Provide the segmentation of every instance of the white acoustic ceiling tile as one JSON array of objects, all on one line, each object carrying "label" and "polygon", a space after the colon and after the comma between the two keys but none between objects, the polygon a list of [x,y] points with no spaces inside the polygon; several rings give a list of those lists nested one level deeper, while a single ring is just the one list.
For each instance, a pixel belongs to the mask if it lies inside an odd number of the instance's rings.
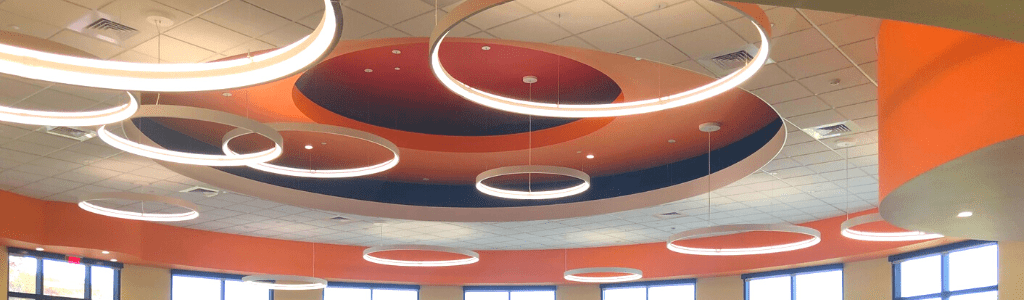
[{"label": "white acoustic ceiling tile", "polygon": [[513,1],[489,9],[479,13],[464,21],[473,25],[478,28],[485,29],[489,29],[499,25],[507,23],[527,16],[533,13],[532,11],[521,4]]},{"label": "white acoustic ceiling tile", "polygon": [[57,27],[64,28],[82,16],[89,12],[89,10],[71,3],[60,0],[7,0],[0,3],[0,9],[29,19],[38,20]]},{"label": "white acoustic ceiling tile", "polygon": [[735,19],[743,18],[742,14],[738,12],[734,9],[725,5],[719,3],[715,1],[707,0],[695,0],[692,2],[695,2],[703,7],[718,18],[723,21],[729,21]]},{"label": "white acoustic ceiling tile", "polygon": [[664,38],[667,38],[699,29],[719,24],[719,20],[701,6],[692,1],[688,1],[642,15],[635,18],[639,23]]},{"label": "white acoustic ceiling tile", "polygon": [[69,112],[82,111],[91,108],[97,104],[97,101],[92,100],[56,91],[51,89],[47,89],[40,92],[19,103],[18,106],[23,108],[34,109],[32,108],[60,111],[71,111]]},{"label": "white acoustic ceiling tile", "polygon": [[532,15],[488,30],[489,33],[502,39],[531,42],[538,42],[547,43],[564,38],[570,35],[568,32],[540,16],[536,15]]},{"label": "white acoustic ceiling tile", "polygon": [[785,7],[778,8],[766,11],[766,14],[773,25],[772,28],[772,36],[777,37],[812,28],[811,24],[796,11],[796,9]]},{"label": "white acoustic ceiling tile", "polygon": [[[870,81],[857,68],[853,67],[852,67],[798,80],[811,91],[816,94],[819,94],[842,89],[868,83]],[[839,80],[837,84],[834,84],[837,79]]]},{"label": "white acoustic ceiling tile", "polygon": [[[173,38],[164,36],[158,43],[158,38],[154,38],[141,44],[133,49],[135,51],[151,57],[158,57],[162,63],[196,63],[214,54],[213,52]],[[159,54],[157,47],[159,43],[160,47]]]},{"label": "white acoustic ceiling tile", "polygon": [[46,39],[60,31],[61,27],[51,25],[35,19],[19,16],[4,10],[0,10],[0,27],[5,30],[36,37]]},{"label": "white acoustic ceiling tile", "polygon": [[872,62],[877,60],[877,40],[873,38],[845,45],[840,47],[852,60],[858,64]]},{"label": "white acoustic ceiling tile", "polygon": [[22,100],[41,90],[45,87],[49,85],[41,82],[31,82],[18,79],[11,77],[4,76],[0,78],[0,101],[8,102],[8,104]]},{"label": "white acoustic ceiling tile", "polygon": [[[319,10],[314,12],[303,18],[297,21],[296,22],[302,25],[310,28],[314,28],[318,27],[323,18],[323,10]],[[344,13],[343,14],[343,18],[347,18],[350,16]],[[347,9],[343,9],[343,12],[346,10]]]},{"label": "white acoustic ceiling tile", "polygon": [[832,41],[841,46],[873,38],[878,35],[881,19],[862,16],[857,16],[820,26],[822,30]]},{"label": "white acoustic ceiling tile", "polygon": [[675,66],[690,71],[704,75],[713,78],[718,78],[713,73],[706,69],[703,65],[698,62],[694,60],[690,60],[675,64]]},{"label": "white acoustic ceiling tile", "polygon": [[878,128],[878,120],[877,116],[871,116],[873,117],[869,117],[857,119],[854,120],[855,123],[861,126],[862,130],[877,130]]},{"label": "white acoustic ceiling tile", "polygon": [[553,44],[564,46],[580,48],[589,49],[596,49],[595,47],[580,39],[574,36],[572,36],[553,42]]},{"label": "white acoustic ceiling tile", "polygon": [[346,7],[341,7],[344,15],[342,31],[342,39],[358,39],[368,34],[387,27],[388,26],[370,18],[368,16]]},{"label": "white acoustic ceiling tile", "polygon": [[627,19],[583,33],[577,36],[603,51],[616,53],[628,49],[632,48],[658,40],[657,36],[634,21]]},{"label": "white acoustic ceiling tile", "polygon": [[758,46],[761,40],[760,35],[755,27],[749,19],[744,18],[740,18],[729,21],[725,23],[727,26],[735,32],[743,39],[749,43],[758,43]]},{"label": "white acoustic ceiling tile", "polygon": [[79,143],[79,141],[54,135],[39,131],[34,131],[27,134],[17,140],[21,141],[53,148],[64,148]]},{"label": "white acoustic ceiling tile", "polygon": [[157,63],[157,58],[148,56],[138,52],[131,50],[127,50],[111,58],[109,60],[126,62],[145,63]]},{"label": "white acoustic ceiling tile", "polygon": [[4,158],[1,162],[9,163],[13,166],[19,165],[23,163],[27,163],[34,160],[41,158],[41,156],[29,153],[21,152],[20,151],[4,149],[0,148],[0,157]]},{"label": "white acoustic ceiling tile", "polygon": [[800,177],[810,175],[815,172],[807,168],[801,167],[794,167],[790,168],[775,170],[772,172],[777,174],[775,176],[781,179],[788,180],[788,178]]},{"label": "white acoustic ceiling tile", "polygon": [[409,37],[409,34],[390,27],[369,34],[363,37],[365,39],[381,39],[394,38]]},{"label": "white acoustic ceiling tile", "polygon": [[820,98],[833,107],[841,107],[876,99],[877,99],[877,87],[869,83],[830,92],[820,94],[819,97]]},{"label": "white acoustic ceiling tile", "polygon": [[[432,11],[398,24],[393,27],[412,36],[417,37],[429,37],[434,28],[435,22],[435,17]],[[463,22],[455,26],[448,34],[448,37],[463,37],[472,35],[479,32],[479,29],[468,23]],[[443,12],[439,12],[438,16],[438,20],[442,19],[446,14]]]},{"label": "white acoustic ceiling tile", "polygon": [[10,141],[0,146],[1,147],[7,149],[21,152],[26,153],[31,153],[36,154],[45,155],[58,149],[55,148],[43,146],[22,141]]},{"label": "white acoustic ceiling tile", "polygon": [[687,0],[607,0],[605,1],[622,11],[628,15],[635,16],[661,9],[674,4],[686,1]]},{"label": "white acoustic ceiling tile", "polygon": [[876,101],[869,101],[847,106],[841,107],[836,109],[840,114],[849,119],[857,119],[874,116],[878,113]]},{"label": "white acoustic ceiling tile", "polygon": [[767,64],[762,67],[755,75],[741,85],[740,87],[746,90],[754,90],[787,82],[793,80],[793,78],[779,67],[778,64]]},{"label": "white acoustic ceiling tile", "polygon": [[279,28],[290,21],[284,18],[255,6],[241,0],[232,0],[207,12],[200,16],[203,19],[245,35],[252,37],[258,37]]},{"label": "white acoustic ceiling tile", "polygon": [[832,48],[834,48],[817,30],[811,29],[808,29],[778,37],[772,40],[770,57],[776,61],[783,61]]},{"label": "white acoustic ceiling tile", "polygon": [[778,63],[778,65],[788,73],[798,79],[812,76],[853,66],[836,48],[806,55]]},{"label": "white acoustic ceiling tile", "polygon": [[830,151],[823,151],[825,152],[820,152],[803,155],[800,156],[790,157],[794,160],[804,165],[809,165],[822,163],[835,161],[844,159],[840,155],[834,152]]},{"label": "white acoustic ceiling tile", "polygon": [[831,108],[815,96],[811,96],[773,105],[773,106],[783,117],[790,118],[796,116],[812,113],[828,109]]},{"label": "white acoustic ceiling tile", "polygon": [[603,1],[599,0],[578,0],[544,11],[540,15],[557,25],[575,34],[589,30],[621,20],[627,18],[625,15]]},{"label": "white acoustic ceiling tile", "polygon": [[805,9],[799,10],[804,13],[811,21],[818,25],[822,25],[844,19],[848,18],[853,17],[853,15],[824,11]]},{"label": "white acoustic ceiling tile", "polygon": [[[175,25],[179,25],[185,22],[193,16],[190,14],[157,2],[146,0],[116,0],[98,10],[113,17],[113,21],[120,23],[138,30],[135,35],[125,40],[121,41],[118,45],[123,48],[132,48],[158,35],[158,32],[167,32],[171,27],[164,26],[159,28],[153,24],[146,20],[146,18],[156,12],[170,19]],[[218,3],[223,0],[217,0]]]},{"label": "white acoustic ceiling tile", "polygon": [[166,35],[191,44],[216,52],[221,52],[246,42],[250,39],[244,35],[237,32],[202,19],[193,19],[167,32]]},{"label": "white acoustic ceiling tile", "polygon": [[785,179],[785,183],[796,186],[801,186],[820,183],[824,183],[829,181],[829,180],[819,175],[807,175],[803,176],[795,177]]},{"label": "white acoustic ceiling tile", "polygon": [[[291,20],[298,20],[307,16],[313,12],[324,10],[324,2],[319,0],[294,0],[290,1],[268,0],[247,0],[247,2],[260,7],[268,11]],[[373,3],[382,3],[391,1],[362,0],[348,1],[349,5],[368,2]],[[416,4],[410,1],[408,6],[413,6]],[[398,7],[394,9],[402,9],[402,7]]]},{"label": "white acoustic ceiling tile", "polygon": [[19,187],[24,186],[29,184],[46,178],[45,176],[13,170],[8,170],[0,172],[0,186],[4,186],[9,188],[14,187]]},{"label": "white acoustic ceiling tile", "polygon": [[762,169],[769,171],[773,171],[783,169],[797,167],[801,165],[794,160],[788,159],[775,159],[765,165]]},{"label": "white acoustic ceiling tile", "polygon": [[654,42],[631,49],[623,51],[620,54],[644,59],[671,65],[685,61],[690,58],[663,40],[659,40]]},{"label": "white acoustic ceiling tile", "polygon": [[878,66],[878,62],[876,61],[859,65],[860,69],[861,67],[876,83],[878,80],[878,75],[877,77],[878,69],[877,71]]},{"label": "white acoustic ceiling tile", "polygon": [[812,141],[798,144],[790,145],[785,146],[781,152],[785,156],[789,157],[826,151],[830,151],[828,147],[817,141]]},{"label": "white acoustic ceiling tile", "polygon": [[812,95],[812,93],[797,82],[795,81],[791,81],[786,83],[759,89],[752,91],[753,93],[771,104],[775,104],[797,99],[807,97]]},{"label": "white acoustic ceiling tile", "polygon": [[97,168],[81,168],[69,171],[68,171],[56,176],[58,178],[82,183],[86,184],[90,184],[110,178],[119,175],[120,173],[113,171]]},{"label": "white acoustic ceiling tile", "polygon": [[112,160],[106,159],[108,160],[104,160],[90,164],[89,166],[94,167],[120,172],[124,173],[133,171],[144,167],[139,165],[131,164],[126,164],[120,161]]},{"label": "white acoustic ceiling tile", "polygon": [[223,2],[223,0],[154,0],[178,10],[185,12],[189,14],[195,15],[210,9]]},{"label": "white acoustic ceiling tile", "polygon": [[698,59],[726,53],[738,50],[747,45],[745,41],[724,24],[720,24],[680,35],[667,40],[672,44],[681,50],[690,57]]},{"label": "white acoustic ceiling tile", "polygon": [[296,23],[290,23],[272,32],[258,38],[260,40],[279,47],[283,47],[291,44],[309,35],[313,30]]},{"label": "white acoustic ceiling tile", "polygon": [[832,109],[822,111],[803,115],[791,118],[789,120],[801,128],[809,128],[842,121],[847,120]]}]

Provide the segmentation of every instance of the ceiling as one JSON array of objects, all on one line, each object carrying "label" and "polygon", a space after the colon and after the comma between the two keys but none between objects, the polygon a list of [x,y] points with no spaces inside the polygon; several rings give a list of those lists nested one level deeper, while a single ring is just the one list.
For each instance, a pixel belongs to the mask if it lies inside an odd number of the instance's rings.
[{"label": "ceiling", "polygon": [[[707,196],[699,196],[654,207],[597,216],[544,221],[469,223],[408,221],[341,214],[346,220],[330,220],[336,213],[289,206],[228,191],[210,197],[178,192],[194,186],[216,188],[167,170],[152,161],[115,150],[96,139],[79,142],[46,134],[40,127],[0,124],[0,189],[46,200],[75,202],[78,194],[96,191],[130,191],[183,197],[199,204],[202,213],[199,219],[171,224],[190,228],[272,238],[353,245],[375,245],[381,243],[421,243],[480,249],[531,249],[599,246],[657,242],[674,233],[707,225]],[[878,204],[877,163],[876,55],[875,42],[879,20],[865,17],[764,6],[773,26],[771,59],[775,60],[742,86],[772,105],[784,118],[790,134],[781,154],[761,171],[711,193],[711,222],[717,224],[750,223],[800,223],[872,208]],[[104,59],[144,62],[201,62],[286,45],[309,33],[319,20],[321,5],[318,1],[227,0],[152,1],[134,0],[100,1],[81,0],[0,0],[0,28],[67,44]],[[713,75],[696,61],[706,55],[755,41],[748,22],[710,2],[602,0],[549,1],[521,0],[486,11],[456,28],[456,36],[524,40],[600,50],[662,62],[707,75]],[[416,0],[344,1],[344,39],[372,39],[428,36],[435,17],[432,3]],[[6,78],[0,78],[0,103],[19,107],[78,109],[122,103],[118,93]],[[94,8],[121,19],[117,21],[138,29],[140,33],[118,46],[62,28]],[[849,137],[857,139],[857,146],[836,150],[835,140],[816,141],[798,129],[853,119],[863,130]],[[155,9],[171,15],[176,24],[157,39],[157,28],[141,19],[144,13]],[[680,217],[662,218],[655,215],[679,211]],[[849,180],[842,156],[849,152]],[[679,25],[677,15],[684,14],[690,21]],[[451,1],[439,5],[450,10]],[[659,10],[657,2],[669,4]]]}]

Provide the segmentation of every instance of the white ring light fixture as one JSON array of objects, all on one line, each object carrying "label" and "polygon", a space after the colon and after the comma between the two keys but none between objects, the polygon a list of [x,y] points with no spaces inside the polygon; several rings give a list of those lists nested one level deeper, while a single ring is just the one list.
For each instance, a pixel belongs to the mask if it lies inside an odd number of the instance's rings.
[{"label": "white ring light fixture", "polygon": [[[728,256],[762,254],[774,253],[798,250],[814,246],[821,241],[820,231],[807,227],[785,224],[737,224],[735,225],[723,225],[684,231],[671,236],[667,242],[667,248],[672,251],[685,254],[712,256]],[[760,247],[742,248],[700,248],[680,246],[673,243],[678,241],[750,232],[763,231],[794,233],[810,236],[810,238],[805,240],[786,244]]]},{"label": "white ring light fixture", "polygon": [[334,47],[341,34],[340,9],[337,2],[324,0],[325,10],[319,26],[308,36],[290,45],[265,53],[218,62],[179,64],[163,64],[116,62],[63,55],[0,44],[0,72],[26,78],[74,85],[121,90],[178,92],[218,90],[250,86],[276,80],[301,71],[324,58]]},{"label": "white ring light fixture", "polygon": [[[99,193],[91,193],[80,196],[78,206],[84,210],[94,213],[110,217],[135,220],[162,222],[169,222],[182,221],[194,219],[199,216],[198,209],[196,205],[186,200],[155,195],[124,192],[103,192]],[[175,206],[190,210],[189,212],[183,213],[173,213],[137,212],[115,209],[100,206],[92,203],[92,201],[104,201],[107,200],[126,200],[144,203],[157,203]]]},{"label": "white ring light fixture", "polygon": [[[138,111],[132,118],[161,117],[187,119],[217,123],[242,128],[250,132],[264,136],[275,143],[273,148],[255,153],[229,156],[190,153],[175,151],[134,142],[114,134],[104,126],[97,130],[99,137],[108,144],[121,150],[148,158],[184,164],[211,166],[240,166],[267,162],[280,156],[283,151],[283,137],[271,127],[250,119],[221,111],[193,107],[164,105],[147,105],[140,107]],[[134,132],[138,132],[140,137],[144,136],[132,122],[123,126]]]},{"label": "white ring light fixture", "polygon": [[[463,249],[443,246],[421,245],[385,245],[367,248],[363,251],[363,258],[368,261],[379,264],[396,266],[413,267],[439,267],[465,265],[475,263],[479,261],[479,254],[474,251]],[[440,252],[467,256],[468,258],[451,260],[417,261],[387,259],[374,256],[372,254],[380,252],[386,252],[388,251],[425,251]]]},{"label": "white ring light fixture", "polygon": [[[250,275],[242,278],[242,281],[254,286],[276,290],[313,290],[327,288],[328,282],[324,279],[305,276],[281,275]],[[278,283],[283,281],[288,283]]]},{"label": "white ring light fixture", "polygon": [[[750,62],[742,68],[709,84],[687,91],[663,97],[619,103],[578,105],[541,103],[510,98],[483,91],[467,85],[451,76],[442,65],[438,54],[441,43],[449,32],[457,25],[477,13],[511,0],[486,2],[482,0],[474,3],[467,2],[463,4],[470,8],[480,8],[449,24],[447,28],[435,30],[431,36],[430,53],[430,66],[434,74],[446,88],[466,99],[491,108],[516,113],[538,116],[572,118],[611,117],[648,113],[678,107],[714,97],[738,86],[753,76],[766,62],[769,57],[769,39],[761,25],[750,16],[741,11],[735,10],[750,20],[757,30],[761,39],[759,50]],[[448,14],[453,17],[461,17],[456,14]]]},{"label": "white ring light fixture", "polygon": [[62,112],[29,110],[0,106],[0,121],[34,125],[63,126],[94,126],[108,124],[118,122],[127,119],[137,112],[139,105],[137,99],[130,93],[125,92],[129,98],[129,103],[115,107],[101,110],[86,112]]},{"label": "white ring light fixture", "polygon": [[[552,199],[576,195],[588,190],[591,184],[591,179],[589,175],[579,170],[564,167],[554,166],[532,165],[522,165],[520,166],[513,166],[496,168],[483,172],[476,177],[476,187],[479,191],[492,196],[504,198],[524,200],[531,200]],[[519,191],[495,188],[482,183],[487,179],[500,176],[513,175],[515,174],[544,174],[559,175],[576,178],[584,181],[581,184],[566,188],[554,190],[540,191]]]},{"label": "white ring light fixture", "polygon": [[[304,169],[281,166],[268,163],[260,163],[249,165],[249,167],[266,172],[282,175],[298,177],[317,178],[344,178],[355,177],[373,174],[385,171],[397,165],[399,161],[399,148],[391,142],[379,136],[358,130],[336,126],[312,123],[270,123],[266,125],[278,132],[285,131],[299,131],[331,134],[364,140],[382,146],[393,153],[393,158],[385,162],[370,166],[357,168],[326,170]],[[229,156],[240,155],[229,148],[229,144],[231,140],[239,136],[251,133],[248,129],[239,128],[226,133],[222,143],[222,150]]]},{"label": "white ring light fixture", "polygon": [[[577,282],[596,283],[610,283],[630,281],[640,279],[643,277],[642,271],[638,269],[617,267],[596,267],[592,268],[582,268],[569,270],[564,272],[564,279]],[[595,273],[620,273],[626,275],[614,276],[582,276],[579,274],[592,274]]]},{"label": "white ring light fixture", "polygon": [[855,217],[841,223],[841,234],[846,237],[851,239],[867,241],[912,241],[934,239],[945,237],[940,234],[934,234],[917,231],[895,232],[873,232],[854,230],[853,227],[869,223],[885,221],[879,213],[871,214]]}]

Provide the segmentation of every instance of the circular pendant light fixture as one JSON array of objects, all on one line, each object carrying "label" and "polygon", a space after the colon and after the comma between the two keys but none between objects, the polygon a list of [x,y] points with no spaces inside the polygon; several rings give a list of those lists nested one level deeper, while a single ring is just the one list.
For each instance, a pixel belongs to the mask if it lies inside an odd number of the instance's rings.
[{"label": "circular pendant light fixture", "polygon": [[[84,210],[94,213],[110,217],[144,221],[167,222],[184,221],[194,219],[199,216],[198,207],[193,203],[186,200],[155,195],[124,192],[103,192],[81,195],[79,198],[78,206]],[[91,203],[95,201],[113,201],[116,200],[124,200],[141,203],[142,211],[138,212],[105,207]],[[150,212],[145,211],[145,203],[156,204],[162,206],[172,206],[189,210],[188,212],[182,213]]]},{"label": "circular pendant light fixture", "polygon": [[341,35],[340,4],[336,1],[324,0],[324,15],[316,29],[309,35],[290,45],[264,53],[222,61],[205,63],[163,64],[117,62],[50,53],[13,46],[0,44],[0,72],[25,78],[73,85],[120,90],[178,92],[220,90],[250,86],[275,80],[300,72],[324,58],[333,48]]},{"label": "circular pendant light fixture", "polygon": [[[590,176],[583,172],[578,170],[564,167],[554,166],[532,165],[525,165],[521,166],[513,166],[496,168],[483,172],[476,177],[476,187],[479,191],[492,196],[511,199],[532,200],[552,199],[566,197],[576,195],[584,192],[589,189],[591,181]],[[556,190],[534,191],[532,189],[528,191],[519,191],[495,188],[484,184],[485,179],[514,174],[545,174],[566,176],[575,178],[584,181],[581,183],[571,187]]]},{"label": "circular pendant light fixture", "polygon": [[[305,169],[288,167],[266,163],[260,163],[248,165],[249,167],[266,172],[282,175],[298,177],[315,178],[345,178],[363,176],[383,172],[397,165],[399,161],[399,150],[397,146],[388,140],[376,135],[354,129],[314,123],[271,123],[265,124],[277,132],[290,131],[297,131],[330,134],[364,140],[381,146],[392,152],[393,158],[381,163],[365,167],[342,169],[332,169],[322,170],[309,168]],[[229,156],[236,156],[240,154],[230,149],[229,142],[237,137],[251,133],[248,129],[238,128],[227,133],[223,139],[222,148],[225,154]],[[313,146],[306,146],[306,150],[311,150]]]},{"label": "circular pendant light fixture", "polygon": [[[166,105],[146,105],[140,107],[138,111],[132,118],[156,117],[186,119],[216,123],[245,129],[251,133],[259,134],[275,143],[274,147],[270,149],[248,154],[232,155],[217,155],[190,153],[170,150],[140,143],[116,135],[103,126],[97,130],[99,137],[108,144],[123,151],[149,158],[176,163],[209,166],[240,166],[267,162],[280,156],[283,151],[283,137],[271,127],[250,119],[221,111],[193,107]],[[140,137],[144,135],[131,121],[123,126],[134,132],[138,132]]]},{"label": "circular pendant light fixture", "polygon": [[921,240],[936,239],[944,237],[942,234],[934,234],[917,231],[895,232],[871,232],[852,229],[853,227],[865,224],[877,222],[885,222],[879,212],[852,218],[845,221],[841,224],[841,234],[846,237],[857,240],[870,241],[916,241]]},{"label": "circular pendant light fixture", "polygon": [[[575,282],[596,283],[611,283],[631,281],[641,279],[643,275],[642,271],[638,269],[617,267],[595,267],[591,268],[583,268],[568,270],[564,272],[564,279]],[[616,273],[624,275],[612,276],[587,276],[584,274],[596,274],[598,273]]]},{"label": "circular pendant light fixture", "polygon": [[[728,256],[764,254],[791,251],[811,247],[821,242],[821,235],[819,231],[812,228],[788,224],[738,224],[711,226],[711,185],[712,167],[711,134],[721,129],[721,124],[712,122],[699,125],[698,129],[703,132],[708,133],[708,169],[707,181],[708,193],[708,204],[707,219],[709,227],[684,231],[670,236],[667,242],[667,248],[672,251],[685,254],[712,256]],[[758,247],[736,248],[711,248],[691,247],[676,245],[674,242],[703,238],[745,233],[750,232],[779,232],[801,234],[809,236],[806,240],[786,244]]]},{"label": "circular pendant light fixture", "polygon": [[319,278],[304,276],[282,275],[250,275],[242,278],[242,281],[254,286],[275,290],[313,290],[326,288],[328,284],[327,280]]},{"label": "circular pendant light fixture", "polygon": [[491,108],[521,114],[550,117],[573,118],[612,117],[648,113],[682,106],[710,98],[735,88],[750,78],[766,63],[769,56],[769,40],[765,26],[743,11],[724,3],[717,2],[734,10],[748,19],[758,32],[760,39],[760,49],[745,66],[730,74],[703,86],[687,91],[665,96],[620,103],[578,105],[541,103],[505,97],[474,88],[456,79],[447,72],[441,63],[439,55],[440,45],[451,30],[461,23],[475,14],[512,0],[469,0],[456,7],[435,29],[430,38],[430,64],[432,72],[446,88],[466,99]]},{"label": "circular pendant light fixture", "polygon": [[0,106],[0,121],[33,125],[56,126],[92,126],[103,125],[118,122],[127,119],[137,112],[139,105],[137,99],[130,93],[126,92],[129,100],[126,104],[106,109],[86,112],[64,112],[31,110],[21,109],[4,106]]},{"label": "circular pendant light fixture", "polygon": [[[363,258],[368,261],[379,264],[396,266],[411,267],[439,267],[465,265],[475,263],[479,261],[479,254],[470,250],[443,246],[423,245],[383,245],[368,248],[363,251]],[[427,260],[423,261],[390,259],[373,256],[374,253],[385,252],[389,251],[425,251],[446,253],[466,256],[468,258],[449,260]]]}]

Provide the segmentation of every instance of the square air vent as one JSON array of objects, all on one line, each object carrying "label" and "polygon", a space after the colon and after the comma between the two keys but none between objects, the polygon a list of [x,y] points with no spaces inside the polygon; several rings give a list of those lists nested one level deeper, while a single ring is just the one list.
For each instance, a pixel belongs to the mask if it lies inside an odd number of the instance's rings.
[{"label": "square air vent", "polygon": [[84,141],[92,138],[96,136],[96,132],[92,130],[82,129],[70,127],[60,126],[46,126],[46,132],[50,134],[79,141]]},{"label": "square air vent", "polygon": [[[698,60],[699,63],[719,77],[727,75],[741,68],[751,61],[752,61],[758,50],[757,46],[752,44],[748,44],[741,49],[724,53],[717,53]],[[774,63],[770,58],[765,64]]]},{"label": "square air vent", "polygon": [[181,191],[179,192],[186,193],[190,193],[202,195],[206,197],[212,197],[217,195],[220,194],[220,191],[208,188],[201,187],[197,186],[189,188],[188,188]]},{"label": "square air vent", "polygon": [[846,135],[860,131],[861,128],[854,122],[849,120],[840,122],[822,125],[810,128],[804,128],[803,131],[816,139],[826,139]]},{"label": "square air vent", "polygon": [[139,33],[139,30],[123,24],[113,21],[114,17],[98,11],[90,11],[67,27],[70,30],[114,44],[120,44]]}]

